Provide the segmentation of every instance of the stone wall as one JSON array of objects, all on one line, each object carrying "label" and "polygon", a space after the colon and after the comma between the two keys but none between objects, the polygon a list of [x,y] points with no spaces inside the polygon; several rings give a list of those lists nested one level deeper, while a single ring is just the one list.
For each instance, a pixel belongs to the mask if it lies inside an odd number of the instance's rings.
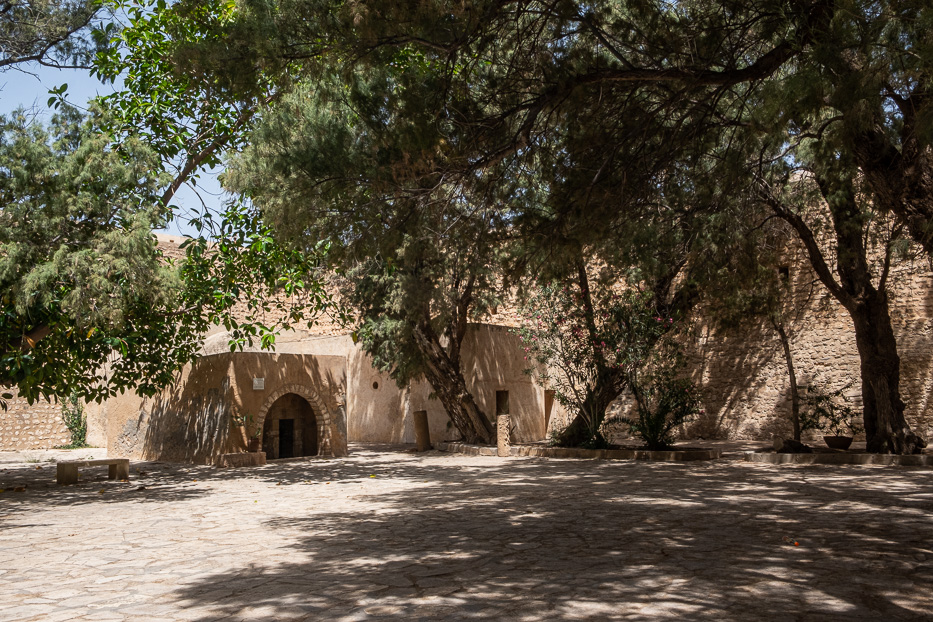
[{"label": "stone wall", "polygon": [[[509,332],[509,327],[484,324],[470,325],[462,346],[461,363],[467,386],[478,406],[489,418],[494,429],[497,410],[497,392],[508,391],[508,408],[513,428],[511,438],[513,442],[539,441],[546,438],[548,416],[545,410],[545,390],[536,384],[530,376],[524,373],[525,363],[519,338]],[[427,410],[432,442],[460,439],[457,430],[451,425],[440,401],[431,398],[432,389],[428,382],[414,382],[410,388],[408,420],[414,411]],[[550,416],[550,425],[568,419],[557,404],[547,404],[553,407]],[[405,437],[404,442],[414,442],[413,430],[410,435]]]},{"label": "stone wall", "polygon": [[[712,438],[769,439],[773,434],[789,435],[791,430],[789,377],[781,345],[774,329],[765,321],[753,321],[739,328],[719,331],[708,324],[702,324],[686,337],[690,376],[703,388],[705,415],[687,429],[689,435]],[[861,409],[859,360],[852,321],[846,311],[831,297],[810,268],[801,250],[788,257],[791,292],[784,309],[798,384],[805,387],[814,383],[832,391],[849,385],[845,392],[856,411]],[[895,264],[890,277],[891,313],[901,360],[901,395],[907,406],[906,415],[912,427],[926,439],[933,437],[933,307],[933,275],[928,264],[922,261],[900,261]]]},{"label": "stone wall", "polygon": [[70,443],[70,435],[62,420],[61,413],[61,403],[41,401],[31,405],[24,399],[15,397],[7,402],[7,410],[0,409],[0,451],[8,451],[34,449],[48,449]]}]

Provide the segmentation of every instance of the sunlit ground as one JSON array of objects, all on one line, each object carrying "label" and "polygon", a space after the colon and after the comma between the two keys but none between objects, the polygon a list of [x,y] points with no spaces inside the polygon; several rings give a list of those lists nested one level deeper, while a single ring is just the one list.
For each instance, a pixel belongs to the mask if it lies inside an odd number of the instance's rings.
[{"label": "sunlit ground", "polygon": [[250,470],[150,463],[133,465],[130,483],[106,481],[106,468],[88,471],[86,483],[72,487],[56,486],[54,464],[0,463],[0,620],[324,620],[409,619],[610,620],[933,620],[933,469],[897,467],[753,465],[735,461],[678,464],[474,457],[357,446],[350,458],[277,463]]}]

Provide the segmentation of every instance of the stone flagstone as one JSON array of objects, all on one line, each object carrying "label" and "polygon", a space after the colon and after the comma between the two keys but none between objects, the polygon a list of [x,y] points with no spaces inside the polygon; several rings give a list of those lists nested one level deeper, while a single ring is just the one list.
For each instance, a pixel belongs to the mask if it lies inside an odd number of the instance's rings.
[{"label": "stone flagstone", "polygon": [[132,464],[129,483],[106,480],[106,473],[92,473],[77,486],[57,486],[53,464],[26,463],[0,455],[0,620],[190,621],[233,620],[491,620],[931,620],[933,611],[933,469],[874,466],[764,465],[726,459],[707,463],[664,463],[472,456],[355,445],[349,458],[288,461],[244,470],[156,463]]}]

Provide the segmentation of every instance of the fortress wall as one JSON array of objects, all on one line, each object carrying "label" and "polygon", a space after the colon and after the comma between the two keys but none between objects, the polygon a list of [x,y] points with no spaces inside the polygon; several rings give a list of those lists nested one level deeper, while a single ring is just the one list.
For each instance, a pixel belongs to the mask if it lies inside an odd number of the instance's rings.
[{"label": "fortress wall", "polygon": [[[342,397],[346,391],[346,358],[341,356],[245,352],[227,353],[204,356],[182,370],[175,384],[153,398],[141,398],[130,393],[108,401],[105,415],[107,424],[108,450],[112,455],[138,459],[209,463],[221,454],[245,450],[246,440],[232,416],[247,413],[253,416],[253,426],[262,426],[261,415],[278,395],[293,392],[308,398],[318,418],[326,418],[330,426],[327,437],[319,440],[322,452],[339,454],[346,452],[346,421]],[[254,389],[253,378],[263,378],[263,389]]]}]

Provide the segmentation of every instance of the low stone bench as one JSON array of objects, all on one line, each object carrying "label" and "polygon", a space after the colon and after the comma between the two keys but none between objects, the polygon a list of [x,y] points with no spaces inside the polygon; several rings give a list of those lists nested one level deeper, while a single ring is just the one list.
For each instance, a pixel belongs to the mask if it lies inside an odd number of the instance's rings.
[{"label": "low stone bench", "polygon": [[219,467],[238,467],[261,466],[266,465],[266,456],[265,452],[242,452],[238,453],[221,454],[215,461],[215,465]]},{"label": "low stone bench", "polygon": [[129,459],[121,458],[114,458],[112,459],[85,460],[71,461],[63,461],[57,463],[57,480],[58,484],[76,484],[78,481],[78,468],[109,465],[109,479],[129,479]]}]

